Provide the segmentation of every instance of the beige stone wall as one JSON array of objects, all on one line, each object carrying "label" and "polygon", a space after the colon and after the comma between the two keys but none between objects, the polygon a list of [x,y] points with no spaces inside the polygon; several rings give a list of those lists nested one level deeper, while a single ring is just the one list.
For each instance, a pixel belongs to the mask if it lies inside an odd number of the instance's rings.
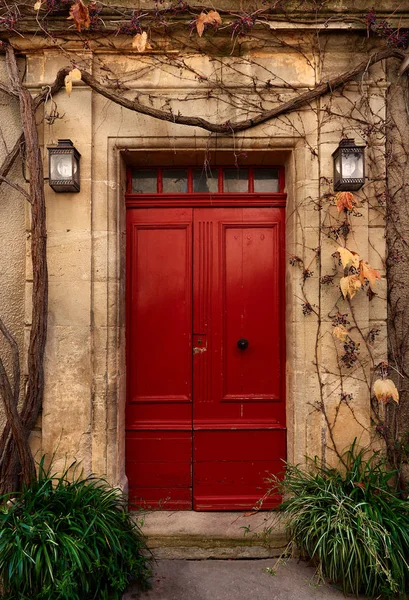
[{"label": "beige stone wall", "polygon": [[[23,356],[24,334],[25,261],[26,253],[26,242],[25,201],[18,192],[3,183],[0,187],[0,317],[18,342],[21,354]],[[13,147],[21,132],[19,115],[18,102],[6,94],[0,92],[0,165],[8,153]],[[19,159],[10,174],[10,178],[24,186],[21,163]],[[4,358],[8,371],[11,363],[9,349],[4,340],[0,338],[0,356]],[[0,81],[6,81],[7,77],[4,61],[0,60]],[[0,405],[0,428],[3,424],[3,411]]]},{"label": "beige stone wall", "polygon": [[[125,360],[124,285],[125,244],[124,169],[131,152],[135,163],[149,151],[180,157],[203,156],[206,151],[236,153],[262,152],[286,167],[287,200],[287,253],[301,257],[314,273],[304,288],[310,302],[321,317],[302,315],[302,274],[298,268],[287,266],[287,370],[288,460],[303,462],[305,454],[333,458],[327,424],[316,404],[324,400],[331,420],[335,420],[334,435],[341,449],[356,436],[365,444],[370,440],[369,382],[374,356],[366,359],[353,370],[345,372],[341,386],[337,377],[337,346],[332,336],[331,312],[335,305],[341,313],[351,309],[340,297],[338,286],[323,288],[319,277],[335,268],[332,256],[338,244],[323,233],[327,210],[316,210],[318,202],[328,190],[327,180],[332,178],[332,154],[344,134],[360,139],[355,120],[325,117],[328,101],[326,97],[302,110],[234,136],[209,135],[201,130],[157,120],[128,111],[95,94],[80,82],[69,97],[64,92],[55,97],[61,117],[51,125],[44,120],[40,126],[44,147],[60,138],[70,138],[81,153],[81,192],[77,194],[56,194],[46,185],[48,220],[50,295],[49,330],[46,361],[46,391],[42,422],[42,451],[51,456],[56,451],[57,467],[73,459],[81,461],[85,471],[106,474],[112,483],[125,486],[124,453]],[[192,71],[182,75],[180,65],[158,55],[140,55],[103,50],[81,57],[101,79],[108,68],[127,84],[129,95],[161,107],[165,96],[170,98],[171,109],[221,122],[246,116],[261,98],[251,89],[254,76],[262,83],[263,107],[268,107],[293,95],[294,91],[312,87],[319,78],[345,70],[352,60],[350,49],[354,48],[354,63],[365,56],[362,36],[345,43],[344,36],[330,35],[322,42],[326,49],[324,61],[312,35],[304,33],[302,52],[289,51],[285,43],[294,43],[294,35],[251,51],[252,56],[207,58],[195,53],[183,57],[184,62],[208,79],[200,84]],[[383,270],[384,246],[382,213],[368,207],[367,198],[375,196],[370,183],[362,190],[362,216],[354,218],[352,243],[357,251],[376,268]],[[334,96],[332,108],[341,115],[357,102],[360,114],[384,111],[383,65],[377,65],[361,82],[349,84],[347,97]],[[355,299],[354,313],[363,332],[376,324],[382,331],[376,353],[385,357],[386,294],[384,280],[379,285],[379,294],[370,304],[364,293]],[[59,67],[66,65],[67,59],[55,49],[28,54],[26,82],[33,92],[52,81]],[[372,146],[367,161],[370,176],[382,179],[385,168],[376,155],[383,147]],[[342,390],[354,395],[352,407],[338,402]],[[212,82],[225,85],[207,99],[206,90]],[[21,209],[19,226],[14,235],[18,240],[25,240]],[[321,247],[321,268],[314,260],[314,248]],[[22,271],[13,274],[21,295]],[[21,314],[14,311],[14,322],[21,325]],[[238,100],[233,107],[228,101],[231,93]]]}]

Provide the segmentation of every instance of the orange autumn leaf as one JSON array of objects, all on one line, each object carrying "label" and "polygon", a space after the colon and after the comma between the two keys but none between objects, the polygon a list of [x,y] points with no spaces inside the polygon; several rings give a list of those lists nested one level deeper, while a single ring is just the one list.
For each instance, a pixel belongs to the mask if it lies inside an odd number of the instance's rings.
[{"label": "orange autumn leaf", "polygon": [[82,0],[79,0],[71,6],[70,11],[70,15],[67,19],[73,19],[77,29],[80,33],[84,29],[89,29],[91,23],[88,8],[83,4]]},{"label": "orange autumn leaf", "polygon": [[196,22],[196,27],[199,37],[202,37],[205,29],[205,24],[210,25],[216,27],[223,23],[220,15],[217,11],[211,10],[207,13],[203,12],[197,17]]},{"label": "orange autumn leaf", "polygon": [[377,279],[381,279],[381,276],[377,270],[373,268],[370,264],[365,261],[361,260],[359,266],[360,271],[359,276],[361,283],[363,284],[365,279],[367,279],[373,287],[375,284]]},{"label": "orange autumn leaf", "polygon": [[335,200],[338,211],[340,214],[344,210],[348,211],[352,210],[355,205],[357,204],[356,200],[351,192],[338,192],[335,197]]}]

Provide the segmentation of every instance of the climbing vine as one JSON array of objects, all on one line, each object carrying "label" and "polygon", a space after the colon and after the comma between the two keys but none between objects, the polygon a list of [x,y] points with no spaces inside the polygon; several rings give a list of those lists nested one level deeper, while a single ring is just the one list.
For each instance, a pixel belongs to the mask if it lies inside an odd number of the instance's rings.
[{"label": "climbing vine", "polygon": [[[388,19],[372,10],[363,15],[326,13],[326,2],[312,0],[301,6],[284,0],[263,0],[254,10],[223,10],[208,6],[195,6],[181,0],[153,2],[151,9],[139,10],[118,4],[77,0],[38,0],[35,4],[21,0],[0,7],[0,45],[8,71],[8,80],[0,81],[0,91],[19,99],[23,132],[0,166],[0,184],[12,186],[29,202],[32,213],[32,258],[36,280],[26,390],[20,384],[21,359],[15,339],[0,319],[0,330],[9,345],[13,357],[11,373],[0,358],[0,393],[8,418],[0,440],[0,492],[13,490],[33,475],[33,464],[27,441],[41,409],[44,390],[43,365],[46,336],[47,292],[46,225],[42,165],[34,115],[40,105],[44,105],[44,118],[50,126],[61,116],[58,110],[58,93],[71,94],[77,85],[87,85],[100,96],[131,111],[170,123],[197,127],[209,132],[210,140],[219,136],[235,137],[238,133],[271,123],[303,141],[311,159],[320,162],[320,140],[330,128],[339,130],[339,140],[353,132],[366,146],[371,175],[360,194],[345,192],[334,193],[331,177],[320,177],[318,196],[310,196],[289,215],[302,228],[304,209],[319,213],[318,244],[310,247],[305,235],[301,244],[289,249],[288,266],[299,271],[296,308],[303,317],[316,325],[314,363],[319,393],[307,399],[310,413],[323,416],[322,452],[324,460],[328,451],[342,457],[336,431],[344,410],[371,440],[374,432],[385,441],[389,459],[396,467],[405,461],[403,416],[407,414],[409,383],[407,375],[409,313],[400,291],[396,291],[401,273],[406,277],[408,219],[398,204],[406,199],[407,186],[405,133],[396,115],[388,114],[387,75],[378,69],[392,62],[401,67],[401,81],[393,80],[405,102],[408,34],[397,13]],[[388,250],[387,257],[389,316],[389,361],[387,361],[385,328],[377,322],[361,323],[360,306],[382,297],[380,267],[373,268],[368,252],[379,258],[376,247],[361,251],[355,235],[367,216],[383,224],[386,218]],[[16,54],[33,31],[41,41],[39,47],[55,49],[65,60],[66,66],[57,73],[54,83],[32,99],[16,69]],[[341,22],[359,35],[364,59],[330,76],[325,72],[330,25]],[[299,58],[317,81],[313,87],[286,80],[282,70],[259,60],[253,49],[277,47]],[[196,83],[195,95],[179,93],[177,99],[164,97],[160,91],[138,89],[134,86],[152,67]],[[99,54],[95,54],[96,74],[89,66],[89,53],[106,47],[120,51],[133,52],[133,73],[117,71]],[[13,165],[23,154],[32,174],[29,189],[9,177]],[[223,116],[213,120],[198,116],[191,103],[216,100]],[[371,396],[372,414],[370,423],[364,420],[358,406],[358,394]],[[315,115],[318,133],[314,142],[301,116],[306,109]],[[190,60],[193,55],[207,57],[214,68],[206,71]],[[226,71],[230,79],[237,77],[246,91],[225,83]],[[234,160],[237,166],[244,161],[238,142]],[[309,25],[303,39],[290,30]],[[335,361],[323,360],[323,346]],[[367,74],[372,67],[378,73],[372,81]],[[174,101],[188,110],[174,109]],[[351,86],[358,86],[358,93],[351,93]]]}]

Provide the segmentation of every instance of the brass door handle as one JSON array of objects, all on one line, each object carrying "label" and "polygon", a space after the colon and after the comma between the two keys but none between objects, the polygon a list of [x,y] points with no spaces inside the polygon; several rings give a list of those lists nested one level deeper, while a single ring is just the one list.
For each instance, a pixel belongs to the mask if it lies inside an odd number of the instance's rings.
[{"label": "brass door handle", "polygon": [[193,354],[199,354],[205,352],[206,352],[207,348],[205,347],[193,347]]}]

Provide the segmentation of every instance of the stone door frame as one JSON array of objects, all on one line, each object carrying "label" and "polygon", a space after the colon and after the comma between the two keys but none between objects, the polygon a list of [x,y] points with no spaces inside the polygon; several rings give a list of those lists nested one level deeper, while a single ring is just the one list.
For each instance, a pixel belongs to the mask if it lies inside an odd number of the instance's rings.
[{"label": "stone door frame", "polygon": [[[92,472],[104,473],[110,482],[127,490],[127,481],[125,471],[125,413],[126,391],[125,320],[125,220],[126,158],[129,152],[157,151],[163,153],[202,151],[237,151],[238,138],[221,138],[212,146],[207,135],[186,137],[112,137],[107,140],[106,200],[92,191],[92,241],[93,273],[91,294],[92,334]],[[318,394],[311,337],[316,335],[316,324],[303,318],[296,295],[299,288],[299,273],[286,266],[286,327],[287,349],[286,369],[287,411],[287,457],[290,462],[301,462],[306,454],[320,453],[319,440],[307,444],[310,427],[316,428],[319,423],[311,423],[306,396]],[[317,162],[312,160],[304,140],[297,138],[242,137],[240,141],[240,152],[262,151],[280,153],[286,172],[287,211],[286,222],[286,251],[290,255],[303,248],[306,235],[309,247],[319,246],[319,212],[312,210],[305,199],[319,197],[319,182]],[[312,419],[322,418],[320,414]]]}]

